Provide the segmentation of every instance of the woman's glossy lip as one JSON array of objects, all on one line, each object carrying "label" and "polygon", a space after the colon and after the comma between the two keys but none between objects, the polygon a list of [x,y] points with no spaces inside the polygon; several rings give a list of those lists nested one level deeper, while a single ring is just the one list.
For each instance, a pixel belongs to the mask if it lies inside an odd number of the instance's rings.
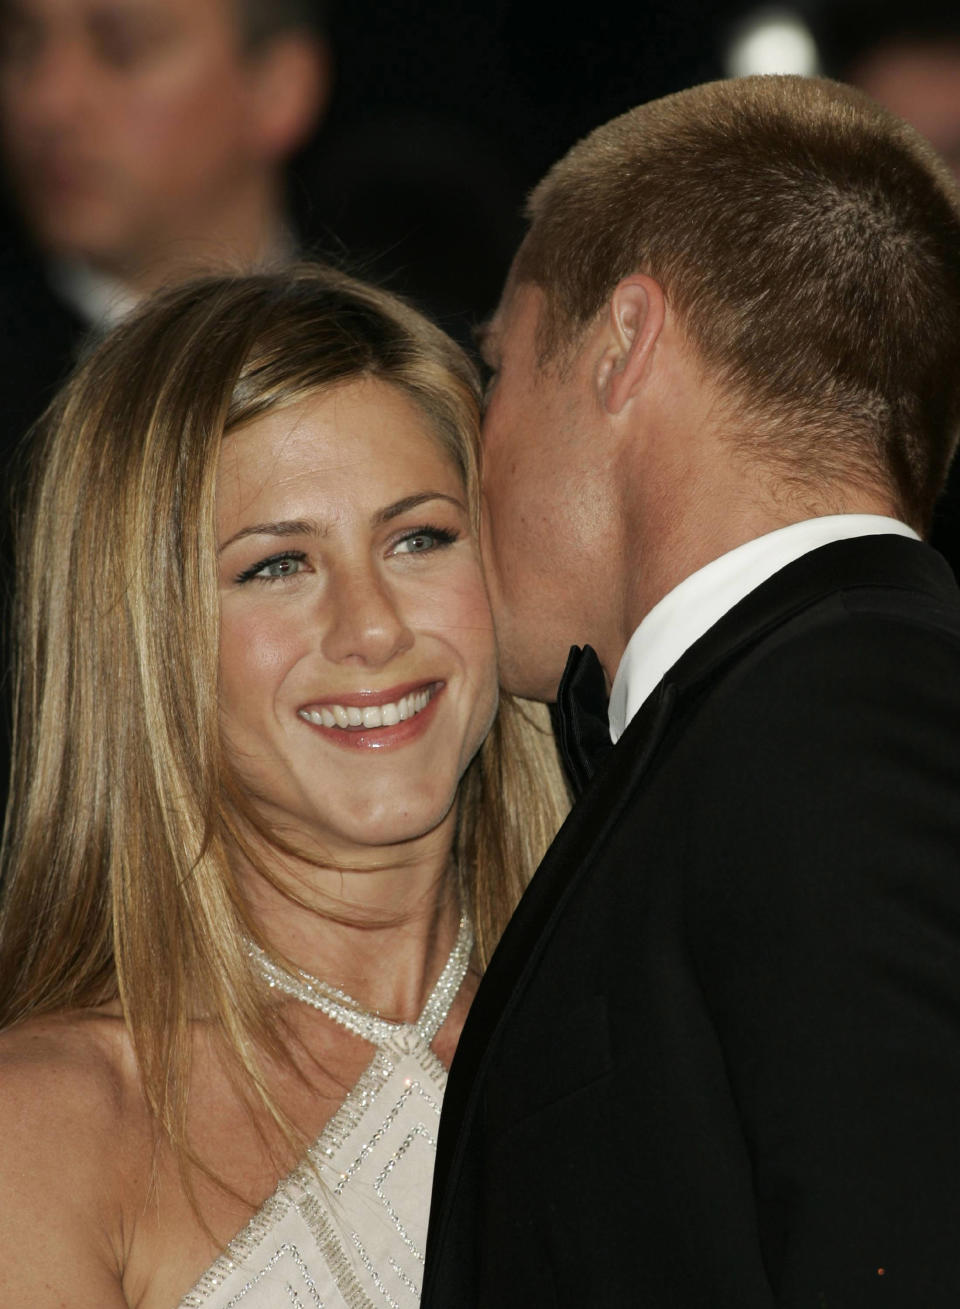
[{"label": "woman's glossy lip", "polygon": [[[298,716],[307,727],[342,748],[375,750],[399,747],[419,738],[432,720],[446,684],[441,681],[412,683],[383,692],[370,693],[370,698],[358,702],[355,694],[349,698],[314,701],[298,711]],[[426,704],[408,717],[390,725],[368,726],[329,726],[315,721],[305,715],[322,707],[333,705],[358,709],[380,706],[420,694],[429,695]]]}]

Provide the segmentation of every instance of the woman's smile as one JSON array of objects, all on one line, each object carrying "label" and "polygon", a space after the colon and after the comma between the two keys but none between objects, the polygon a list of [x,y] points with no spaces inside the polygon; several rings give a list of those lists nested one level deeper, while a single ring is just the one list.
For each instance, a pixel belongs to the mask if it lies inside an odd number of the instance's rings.
[{"label": "woman's smile", "polygon": [[384,749],[402,746],[419,737],[433,720],[435,705],[445,686],[441,680],[390,688],[384,691],[359,691],[333,699],[316,701],[298,710],[298,715],[328,739],[347,748]]}]

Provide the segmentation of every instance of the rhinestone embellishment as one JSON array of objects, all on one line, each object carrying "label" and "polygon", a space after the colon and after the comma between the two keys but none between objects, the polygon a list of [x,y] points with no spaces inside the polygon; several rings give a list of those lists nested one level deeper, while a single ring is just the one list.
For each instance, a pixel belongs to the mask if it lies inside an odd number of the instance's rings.
[{"label": "rhinestone embellishment", "polygon": [[469,918],[464,912],[460,919],[455,945],[415,1024],[397,1023],[368,1011],[344,991],[301,970],[290,971],[272,959],[256,943],[248,942],[248,952],[260,975],[269,986],[319,1010],[351,1032],[374,1045],[409,1052],[422,1039],[429,1045],[443,1021],[468,969],[474,942],[474,932]]}]

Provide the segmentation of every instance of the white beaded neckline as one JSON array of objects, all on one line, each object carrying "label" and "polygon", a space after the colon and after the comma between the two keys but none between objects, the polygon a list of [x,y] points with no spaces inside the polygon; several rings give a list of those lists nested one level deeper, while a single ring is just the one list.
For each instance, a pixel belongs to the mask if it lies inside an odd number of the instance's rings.
[{"label": "white beaded neckline", "polygon": [[412,1029],[429,1044],[442,1024],[468,970],[474,942],[473,927],[465,912],[460,919],[458,933],[453,949],[416,1022],[412,1024],[394,1022],[369,1011],[345,992],[301,970],[290,971],[272,959],[255,943],[247,942],[248,953],[258,972],[267,985],[319,1010],[354,1034],[379,1047],[395,1044],[397,1037]]}]

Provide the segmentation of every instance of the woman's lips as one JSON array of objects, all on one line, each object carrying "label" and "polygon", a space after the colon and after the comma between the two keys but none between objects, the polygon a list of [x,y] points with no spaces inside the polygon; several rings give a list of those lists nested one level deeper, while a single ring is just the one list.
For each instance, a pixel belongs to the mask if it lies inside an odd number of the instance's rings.
[{"label": "woman's lips", "polygon": [[361,692],[339,701],[315,702],[298,710],[299,717],[338,744],[350,747],[377,748],[403,744],[419,735],[433,716],[433,707],[444,686],[443,681],[393,688],[383,692]]}]

